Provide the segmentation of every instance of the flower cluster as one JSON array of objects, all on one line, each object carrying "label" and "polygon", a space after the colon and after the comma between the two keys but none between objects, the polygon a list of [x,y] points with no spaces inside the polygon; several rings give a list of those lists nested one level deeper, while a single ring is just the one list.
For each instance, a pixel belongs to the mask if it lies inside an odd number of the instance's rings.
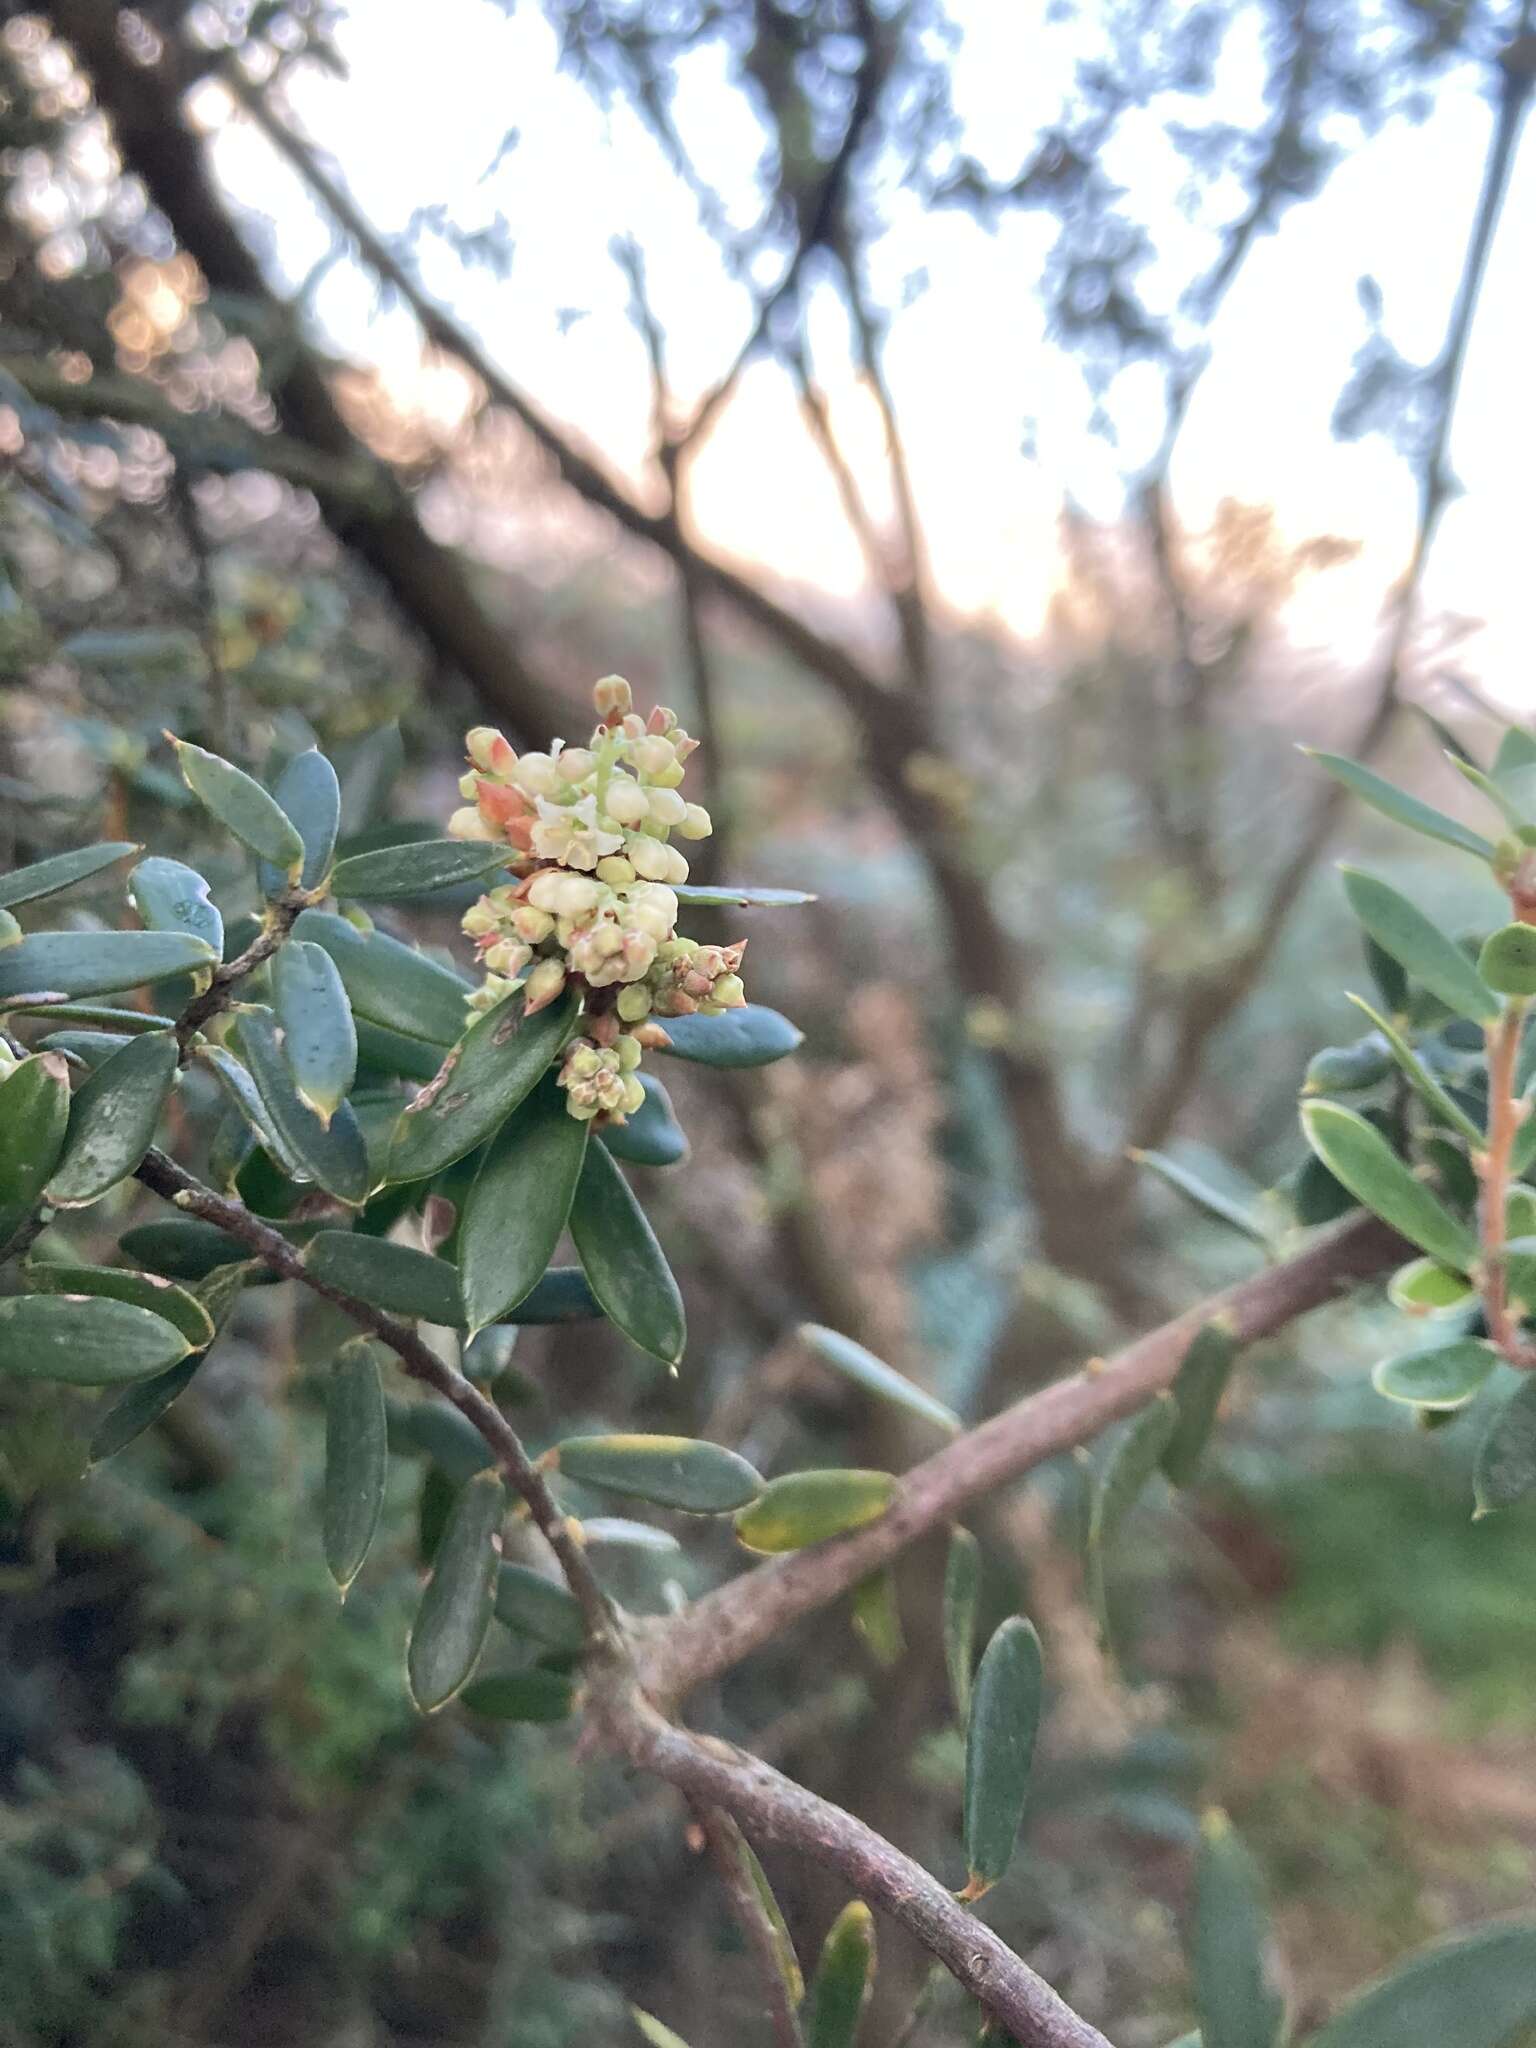
[{"label": "flower cluster", "polygon": [[708,812],[681,796],[685,761],[698,745],[664,706],[643,718],[633,710],[629,683],[612,676],[594,686],[599,724],[585,748],[555,742],[549,751],[517,754],[503,734],[482,726],[466,735],[470,770],[460,785],[466,804],[448,822],[453,837],[504,843],[515,881],[481,897],[464,918],[463,929],[476,942],[487,978],[470,1003],[482,1011],[522,988],[526,1015],[538,1011],[573,986],[581,992],[583,1032],[568,1047],[558,1076],[572,1116],[620,1121],[645,1099],[636,1072],[643,1046],[667,1043],[658,1019],[721,1012],[746,1001],[739,971],[745,943],[710,947],[677,935],[678,886],[688,880],[688,861],[670,837],[701,840],[712,830]]}]

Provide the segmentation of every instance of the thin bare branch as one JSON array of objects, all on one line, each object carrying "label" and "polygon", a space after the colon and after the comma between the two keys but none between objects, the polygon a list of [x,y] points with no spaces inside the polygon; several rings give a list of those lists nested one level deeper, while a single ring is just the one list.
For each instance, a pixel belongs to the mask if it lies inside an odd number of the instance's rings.
[{"label": "thin bare branch", "polygon": [[780,1952],[780,1938],[743,1859],[743,1841],[735,1820],[722,1807],[696,1801],[694,1811],[723,1891],[754,1961],[765,1998],[765,2004],[778,2048],[804,2048],[804,2038],[785,1977]]}]

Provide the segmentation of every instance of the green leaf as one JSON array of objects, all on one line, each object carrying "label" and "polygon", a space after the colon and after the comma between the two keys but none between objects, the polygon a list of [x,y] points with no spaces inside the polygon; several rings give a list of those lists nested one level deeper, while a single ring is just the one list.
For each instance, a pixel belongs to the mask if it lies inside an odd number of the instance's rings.
[{"label": "green leaf", "polygon": [[747,1461],[725,1447],[703,1440],[661,1435],[617,1434],[564,1439],[554,1448],[560,1472],[577,1482],[682,1511],[711,1515],[731,1512],[756,1499],[763,1489],[763,1479]]},{"label": "green leaf", "polygon": [[861,2016],[872,1988],[876,1962],[874,1921],[868,1905],[856,1899],[843,1908],[826,1936],[810,1990],[805,2048],[853,2048]]},{"label": "green leaf", "polygon": [[215,1323],[207,1307],[193,1294],[162,1276],[116,1268],[36,1262],[26,1270],[27,1285],[40,1293],[107,1298],[129,1302],[162,1318],[180,1332],[189,1347],[200,1352],[213,1342]]},{"label": "green leaf", "polygon": [[689,2044],[673,2031],[651,2015],[637,2007],[631,2006],[630,2013],[648,2048],[689,2048]]},{"label": "green leaf", "polygon": [[1176,1417],[1159,1461],[1166,1478],[1176,1487],[1187,1487],[1193,1481],[1216,1422],[1219,1408],[1240,1351],[1231,1319],[1218,1314],[1203,1326],[1187,1348],[1172,1388]]},{"label": "green leaf", "polygon": [[1469,1280],[1427,1258],[1419,1258],[1398,1269],[1387,1282],[1388,1299],[1399,1311],[1416,1318],[1434,1320],[1458,1316],[1475,1303],[1478,1292]]},{"label": "green leaf", "polygon": [[321,1230],[303,1251],[304,1263],[317,1280],[387,1312],[452,1328],[463,1328],[464,1318],[456,1269],[448,1261],[391,1241],[338,1230]]},{"label": "green leaf", "polygon": [[1372,1383],[1377,1392],[1391,1400],[1419,1408],[1452,1411],[1466,1405],[1476,1396],[1493,1371],[1498,1358],[1490,1345],[1470,1339],[1381,1360],[1372,1371]]},{"label": "green leaf", "polygon": [[889,1473],[852,1468],[804,1470],[770,1481],[754,1501],[737,1513],[734,1524],[736,1536],[745,1548],[764,1555],[797,1550],[870,1524],[885,1515],[896,1496],[899,1482]]},{"label": "green leaf", "polygon": [[501,1319],[520,1326],[546,1326],[598,1319],[603,1311],[581,1267],[553,1267],[544,1275],[529,1294]]},{"label": "green leaf", "polygon": [[305,861],[305,847],[301,834],[272,795],[246,773],[222,757],[169,735],[184,782],[205,808],[240,841],[281,872],[287,885],[297,884]]},{"label": "green leaf", "polygon": [[1492,772],[1495,778],[1502,778],[1529,768],[1536,768],[1536,737],[1521,728],[1511,726],[1503,735],[1493,761]]},{"label": "green leaf", "polygon": [[1390,1023],[1375,1012],[1362,998],[1352,994],[1347,998],[1371,1018],[1386,1043],[1391,1055],[1421,1098],[1439,1118],[1480,1149],[1485,1142],[1483,1133],[1418,1057],[1404,1036]]},{"label": "green leaf", "polygon": [[687,1338],[682,1297],[646,1216],[614,1162],[601,1146],[588,1146],[570,1215],[570,1232],[593,1294],[607,1317],[640,1348],[671,1367],[680,1362]]},{"label": "green leaf", "polygon": [[95,1073],[105,1061],[132,1041],[132,1034],[79,1030],[67,1030],[49,1033],[38,1041],[38,1050],[60,1053],[68,1062],[82,1066],[89,1073]]},{"label": "green leaf", "polygon": [[1253,1207],[1165,1153],[1128,1147],[1128,1158],[1146,1168],[1209,1215],[1233,1228],[1260,1245],[1268,1249],[1269,1233]]},{"label": "green leaf", "polygon": [[819,1360],[872,1395],[917,1416],[947,1434],[957,1434],[963,1425],[957,1414],[926,1391],[858,1343],[820,1324],[804,1323],[796,1334]]},{"label": "green leaf", "polygon": [[1475,1237],[1410,1170],[1376,1129],[1354,1112],[1335,1104],[1316,1101],[1302,1105],[1301,1119],[1309,1144],[1336,1178],[1369,1209],[1442,1264],[1461,1272],[1470,1272],[1478,1259]]},{"label": "green leaf", "polygon": [[1400,964],[1368,934],[1362,934],[1362,948],[1367,967],[1382,1002],[1388,1014],[1395,1017],[1406,1011],[1409,1003],[1409,990],[1407,977]]},{"label": "green leaf", "polygon": [[35,1212],[63,1148],[68,1123],[70,1099],[67,1064],[58,1053],[44,1053],[23,1059],[0,1083],[0,1253]]},{"label": "green leaf", "polygon": [[187,1388],[204,1362],[204,1352],[194,1352],[165,1370],[129,1386],[98,1418],[90,1439],[87,1466],[98,1465],[130,1445],[154,1425]]},{"label": "green leaf", "polygon": [[73,1099],[65,1147],[48,1185],[47,1200],[58,1208],[83,1207],[95,1202],[135,1171],[150,1147],[174,1085],[178,1063],[178,1046],[173,1033],[153,1033],[129,1041],[89,1077]]},{"label": "green leaf", "polygon": [[976,1674],[966,1740],[963,1831],[969,1882],[960,1897],[968,1901],[980,1898],[1003,1877],[1011,1860],[1029,1788],[1043,1692],[1043,1668],[1040,1641],[1030,1621],[1016,1615],[1004,1621],[989,1640]]},{"label": "green leaf", "polygon": [[884,1567],[858,1583],[852,1592],[852,1624],[855,1631],[880,1666],[889,1669],[899,1661],[906,1647],[901,1618],[897,1583],[894,1570]]},{"label": "green leaf", "polygon": [[425,1178],[442,1171],[491,1137],[548,1072],[575,1024],[579,1005],[572,993],[525,1018],[520,994],[512,996],[478,1018],[449,1053],[437,1075],[403,1111],[390,1151],[387,1177],[394,1182]]},{"label": "green leaf", "polygon": [[175,860],[153,856],[136,864],[128,879],[129,896],[146,928],[152,931],[180,932],[203,941],[217,954],[223,953],[224,927],[221,915],[211,900],[207,881],[196,871]]},{"label": "green leaf", "polygon": [[[49,1003],[41,1010],[48,1020],[58,1020],[85,1025],[93,1029],[123,1037],[138,1035],[146,1031],[172,1029],[176,1021],[173,1017],[154,1012],[81,1002],[77,1003]],[[25,1014],[26,1005],[17,1006]]]},{"label": "green leaf", "polygon": [[798,1050],[804,1035],[782,1014],[763,1006],[748,1004],[712,1016],[698,1015],[658,1019],[670,1040],[665,1050],[681,1058],[717,1068],[749,1068],[770,1064]]},{"label": "green leaf", "polygon": [[818,901],[815,895],[798,889],[726,884],[679,884],[672,887],[680,903],[701,906],[734,907],[795,907]]},{"label": "green leaf", "polygon": [[322,946],[336,964],[357,1016],[390,1031],[447,1047],[459,1039],[465,1028],[465,997],[473,991],[471,982],[412,948],[378,932],[363,933],[337,915],[307,908],[294,923],[293,937]]},{"label": "green leaf", "polygon": [[201,941],[181,933],[101,931],[34,934],[0,953],[0,1006],[10,998],[48,993],[67,999],[117,992],[216,966],[218,957]]},{"label": "green leaf", "polygon": [[455,1487],[495,1462],[488,1445],[468,1417],[445,1402],[431,1397],[406,1403],[392,1398],[386,1402],[388,1446],[396,1454],[425,1455],[438,1466]]},{"label": "green leaf", "polygon": [[280,1171],[291,1180],[305,1183],[310,1178],[308,1170],[296,1151],[288,1144],[268,1113],[249,1068],[224,1046],[205,1043],[197,1048],[197,1058],[212,1070],[229,1100],[270,1155]]},{"label": "green leaf", "polygon": [[1514,831],[1531,823],[1527,807],[1516,800],[1515,793],[1498,780],[1483,772],[1471,758],[1447,749],[1447,756],[1453,768],[1475,789],[1497,808],[1507,825]]},{"label": "green leaf", "polygon": [[603,1546],[671,1555],[677,1553],[681,1547],[676,1537],[667,1531],[622,1517],[587,1517],[582,1520],[582,1531],[586,1547]]},{"label": "green leaf", "polygon": [[645,1103],[621,1122],[603,1122],[597,1133],[614,1157],[629,1164],[651,1167],[666,1167],[684,1161],[689,1151],[688,1139],[675,1116],[669,1095],[661,1083],[644,1071],[638,1076],[645,1093]]},{"label": "green leaf", "polygon": [[377,1074],[423,1082],[434,1079],[441,1063],[441,1046],[389,1030],[354,1015],[360,1068]]},{"label": "green leaf", "polygon": [[145,1378],[160,1372],[184,1358],[190,1347],[178,1329],[158,1314],[126,1302],[88,1296],[29,1294],[0,1299],[0,1375],[92,1385],[108,1385]]},{"label": "green leaf", "polygon": [[1119,1526],[1163,1461],[1178,1428],[1179,1416],[1175,1400],[1166,1392],[1158,1395],[1111,1443],[1094,1476],[1087,1532],[1087,1572],[1092,1599],[1107,1637],[1108,1625],[1105,1585],[1105,1558]]},{"label": "green leaf", "polygon": [[23,936],[22,926],[10,912],[0,908],[0,951],[20,942]]},{"label": "green leaf", "polygon": [[585,1627],[579,1604],[563,1586],[530,1567],[514,1563],[502,1563],[498,1572],[494,1608],[496,1619],[514,1632],[530,1636],[553,1651],[569,1654],[581,1650],[585,1639]]},{"label": "green leaf", "polygon": [[729,1845],[748,1884],[760,1903],[769,1931],[774,1964],[791,2010],[802,2004],[806,1989],[796,1949],[781,1908],[759,1859],[735,1822],[721,1814]]},{"label": "green leaf", "polygon": [[505,1513],[505,1494],[499,1478],[489,1471],[470,1478],[458,1492],[436,1550],[432,1577],[423,1596],[410,1636],[407,1664],[411,1695],[423,1713],[438,1711],[465,1685],[479,1656],[492,1617],[498,1560],[494,1542]]},{"label": "green leaf", "polygon": [[1354,1198],[1334,1177],[1319,1158],[1314,1155],[1308,1157],[1297,1171],[1292,1192],[1293,1206],[1298,1223],[1306,1227],[1315,1227],[1335,1220],[1359,1207]]},{"label": "green leaf", "polygon": [[1493,1417],[1477,1451],[1474,1469],[1475,1520],[1513,1505],[1536,1489],[1536,1379],[1528,1376]]},{"label": "green leaf", "polygon": [[254,1006],[238,1014],[232,1034],[236,1048],[249,1071],[268,1121],[280,1140],[281,1149],[298,1161],[306,1176],[342,1202],[356,1207],[365,1201],[374,1182],[362,1133],[350,1106],[342,1102],[327,1124],[301,1099],[293,1083],[273,1013],[264,1007]]},{"label": "green leaf", "polygon": [[1353,911],[1368,933],[1405,968],[1410,978],[1461,1015],[1479,1023],[1499,1015],[1499,1003],[1461,948],[1405,897],[1377,877],[1345,866],[1342,871],[1346,895]]},{"label": "green leaf", "polygon": [[105,842],[60,854],[0,876],[0,906],[8,909],[61,892],[141,850],[136,844],[124,842]]},{"label": "green leaf", "polygon": [[1374,1030],[1348,1045],[1324,1048],[1313,1057],[1305,1070],[1302,1095],[1354,1093],[1374,1087],[1392,1071],[1392,1057],[1383,1033]]},{"label": "green leaf", "polygon": [[[297,831],[304,850],[299,886],[313,893],[324,884],[331,870],[340,818],[341,796],[334,766],[314,747],[293,756],[280,773],[272,793],[278,806]],[[259,870],[261,892],[269,897],[279,894],[289,883],[283,868],[264,861]]]},{"label": "green leaf", "polygon": [[502,1127],[486,1151],[464,1207],[457,1246],[467,1327],[475,1331],[499,1319],[529,1295],[547,1268],[566,1227],[586,1151],[589,1125],[567,1114],[565,1094],[550,1075],[540,1082]]},{"label": "green leaf", "polygon": [[574,1680],[566,1674],[537,1668],[489,1676],[466,1686],[461,1697],[464,1708],[489,1719],[526,1723],[553,1723],[569,1717],[574,1705]]},{"label": "green leaf", "polygon": [[1192,1949],[1196,2004],[1205,2048],[1278,2048],[1285,2029],[1285,2002],[1271,1982],[1266,1964],[1269,1933],[1259,1874],[1251,1856],[1222,1813],[1212,1812],[1204,1818],[1195,1876],[1195,1904]]},{"label": "green leaf", "polygon": [[976,1629],[981,1586],[981,1550],[976,1538],[958,1524],[951,1530],[947,1555],[943,1597],[943,1644],[945,1665],[956,1716],[963,1730],[971,1712]]},{"label": "green leaf", "polygon": [[[224,1266],[250,1261],[249,1247],[217,1226],[200,1219],[178,1218],[133,1227],[121,1235],[118,1249],[136,1265],[182,1283],[202,1283]],[[269,1277],[263,1267],[252,1279]]]},{"label": "green leaf", "polygon": [[1536,994],[1536,928],[1529,924],[1518,922],[1503,926],[1488,937],[1479,953],[1478,972],[1489,988],[1508,996],[1527,998]]},{"label": "green leaf", "polygon": [[1536,1923],[1491,1925],[1434,1945],[1362,1994],[1313,2037],[1308,2048],[1512,2048],[1524,2030],[1536,2023]]},{"label": "green leaf", "polygon": [[387,1436],[383,1393],[376,1351],[367,1339],[356,1339],[344,1345],[333,1364],[327,1385],[325,1451],[322,1523],[324,1552],[328,1568],[343,1597],[365,1560],[382,1516],[388,1465]]},{"label": "green leaf", "polygon": [[1321,766],[1380,813],[1418,833],[1491,861],[1493,844],[1475,831],[1384,780],[1360,764],[1327,752],[1305,748],[1301,749]]},{"label": "green leaf", "polygon": [[415,897],[481,879],[507,867],[508,849],[505,845],[442,838],[388,846],[353,855],[338,862],[332,877],[332,889],[337,898],[378,901]]},{"label": "green leaf", "polygon": [[337,969],[329,954],[311,942],[292,939],[278,952],[272,967],[273,1006],[282,1034],[282,1053],[301,1101],[327,1126],[350,1092],[356,1077],[358,1044],[350,1006]]}]

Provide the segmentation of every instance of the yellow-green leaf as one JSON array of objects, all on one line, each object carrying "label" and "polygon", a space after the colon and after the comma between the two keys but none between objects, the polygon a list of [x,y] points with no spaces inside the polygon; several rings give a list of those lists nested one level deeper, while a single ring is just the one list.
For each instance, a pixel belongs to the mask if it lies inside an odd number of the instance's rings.
[{"label": "yellow-green leaf", "polygon": [[882,1668],[891,1668],[900,1660],[906,1648],[895,1572],[889,1567],[883,1567],[854,1587],[851,1600],[853,1629]]},{"label": "yellow-green leaf", "polygon": [[755,1500],[736,1514],[734,1527],[738,1540],[748,1549],[765,1554],[796,1550],[867,1525],[885,1515],[896,1495],[899,1482],[890,1474],[864,1469],[838,1468],[795,1472],[769,1482]]},{"label": "yellow-green leaf", "polygon": [[1377,1392],[1390,1399],[1417,1408],[1451,1411],[1470,1403],[1486,1382],[1498,1361],[1491,1345],[1469,1339],[1385,1359],[1374,1367],[1371,1380]]},{"label": "yellow-green leaf", "polygon": [[26,1284],[42,1294],[91,1296],[125,1301],[148,1310],[173,1325],[193,1350],[204,1350],[213,1340],[216,1326],[211,1312],[197,1296],[162,1276],[117,1268],[39,1262],[27,1268]]},{"label": "yellow-green leaf", "polygon": [[1502,927],[1487,938],[1481,950],[1478,963],[1478,972],[1488,987],[1502,994],[1524,999],[1536,994],[1536,926],[1515,921]]},{"label": "yellow-green leaf", "polygon": [[1494,851],[1492,843],[1475,831],[1384,780],[1360,764],[1333,754],[1303,747],[1303,751],[1358,796],[1387,817],[1422,835],[1490,860]]},{"label": "yellow-green leaf", "polygon": [[843,1908],[825,1938],[810,1991],[805,2048],[853,2048],[862,2012],[872,1990],[876,1963],[875,1930],[869,1906],[856,1899]]}]

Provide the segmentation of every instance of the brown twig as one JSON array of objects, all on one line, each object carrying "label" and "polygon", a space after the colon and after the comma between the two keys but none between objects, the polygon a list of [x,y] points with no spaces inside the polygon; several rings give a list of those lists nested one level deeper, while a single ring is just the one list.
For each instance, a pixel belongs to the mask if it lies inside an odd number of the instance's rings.
[{"label": "brown twig", "polygon": [[1509,1364],[1528,1370],[1536,1365],[1536,1349],[1524,1341],[1510,1302],[1504,1253],[1507,1240],[1506,1207],[1512,1175],[1512,1156],[1515,1142],[1530,1107],[1516,1095],[1515,1075],[1527,1005],[1523,1000],[1507,1000],[1497,1020],[1486,1027],[1488,1089],[1487,1147],[1473,1158],[1480,1185],[1478,1208],[1481,1254],[1481,1292],[1490,1337]]}]

